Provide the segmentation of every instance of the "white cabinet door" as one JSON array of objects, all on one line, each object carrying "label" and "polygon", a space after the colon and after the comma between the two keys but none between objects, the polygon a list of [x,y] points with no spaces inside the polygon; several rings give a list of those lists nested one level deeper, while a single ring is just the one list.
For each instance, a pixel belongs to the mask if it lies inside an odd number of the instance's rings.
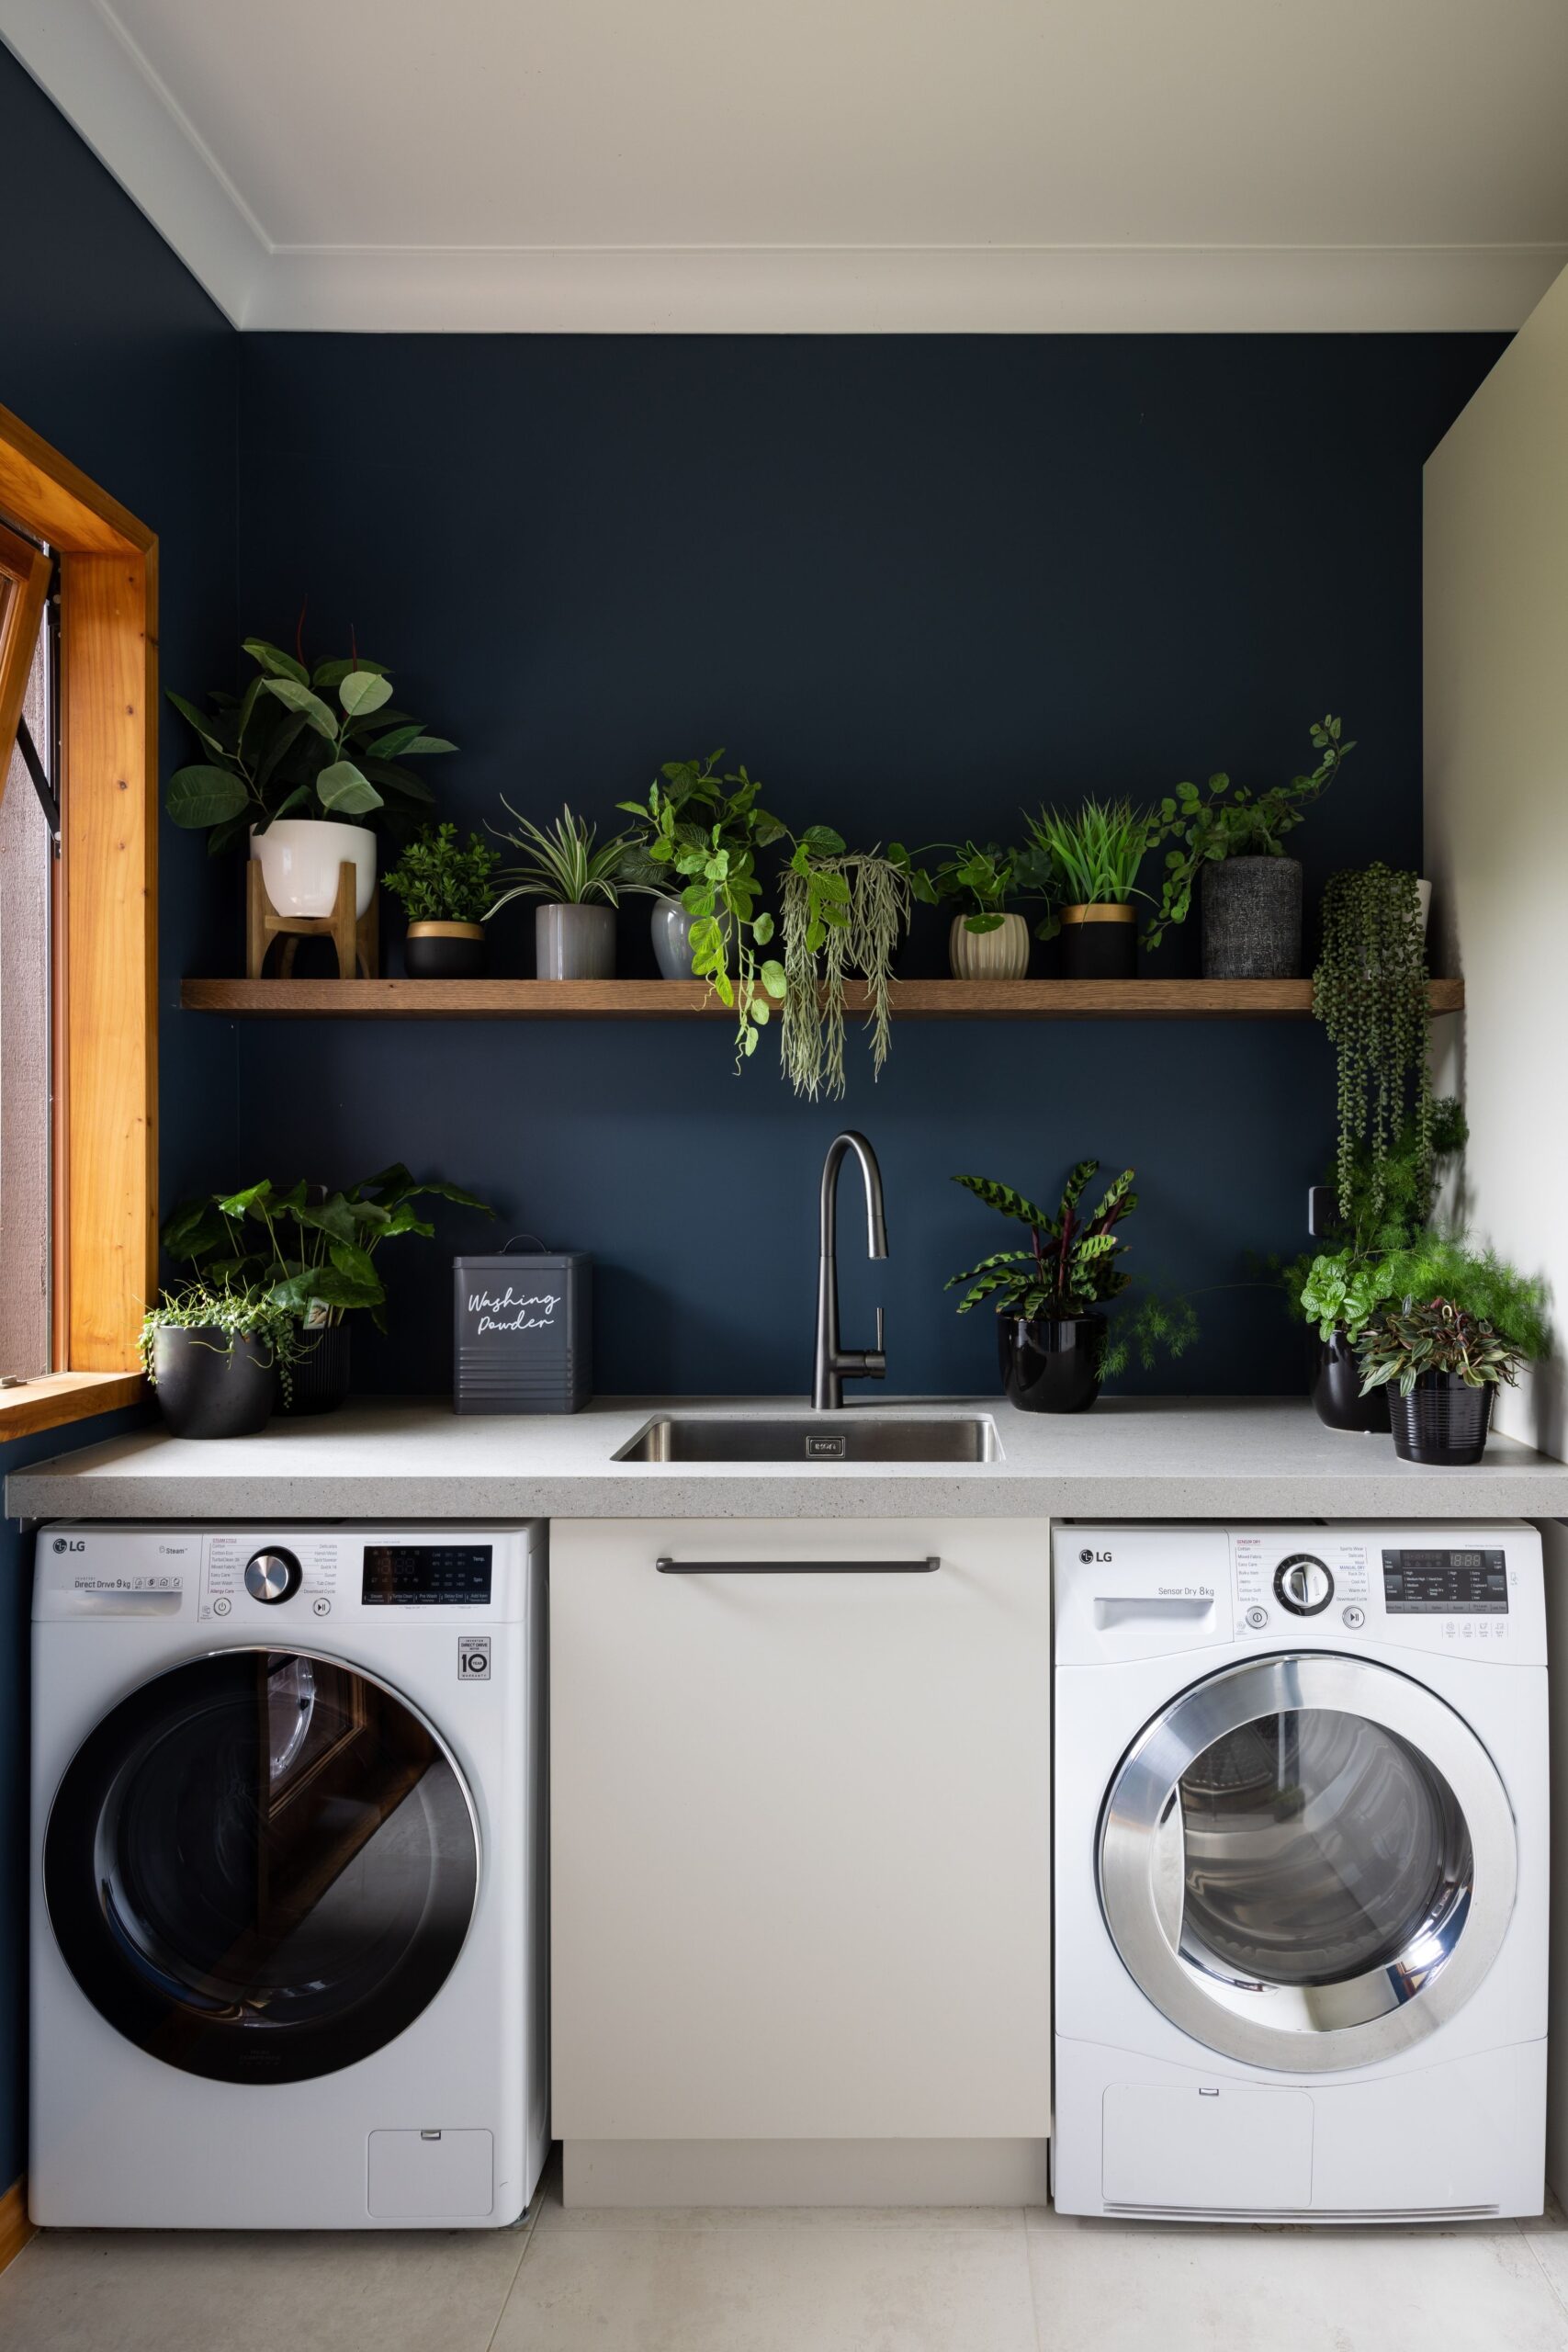
[{"label": "white cabinet door", "polygon": [[[553,2128],[565,2139],[1044,2137],[1050,2127],[1049,1839],[1049,1531],[1043,1521],[557,1521],[551,1535]],[[874,1561],[924,1562],[936,1569],[876,1572]],[[699,1573],[660,1572],[661,1557]]]}]

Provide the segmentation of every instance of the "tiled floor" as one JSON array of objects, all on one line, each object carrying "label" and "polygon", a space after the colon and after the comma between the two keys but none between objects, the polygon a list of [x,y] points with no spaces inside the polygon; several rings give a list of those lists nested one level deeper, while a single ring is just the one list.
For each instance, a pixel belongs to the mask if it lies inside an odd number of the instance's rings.
[{"label": "tiled floor", "polygon": [[1042,2211],[565,2213],[552,2182],[527,2221],[512,2232],[355,2235],[43,2233],[0,2278],[0,2346],[10,2352],[1568,2352],[1568,2228],[1555,2209],[1542,2222],[1462,2225],[1448,2231],[1223,2229],[1076,2222]]}]

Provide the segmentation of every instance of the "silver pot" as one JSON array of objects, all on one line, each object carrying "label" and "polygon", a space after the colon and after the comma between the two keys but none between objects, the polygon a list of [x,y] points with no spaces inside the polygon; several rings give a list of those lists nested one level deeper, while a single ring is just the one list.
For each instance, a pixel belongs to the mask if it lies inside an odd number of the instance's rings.
[{"label": "silver pot", "polygon": [[[687,912],[679,899],[655,897],[650,918],[650,933],[655,956],[661,977],[670,980],[689,980],[694,978],[691,928],[697,918]],[[729,926],[728,915],[723,919],[728,935]]]},{"label": "silver pot", "polygon": [[615,911],[611,906],[549,902],[536,910],[536,977],[542,980],[603,979],[614,977],[615,958]]}]

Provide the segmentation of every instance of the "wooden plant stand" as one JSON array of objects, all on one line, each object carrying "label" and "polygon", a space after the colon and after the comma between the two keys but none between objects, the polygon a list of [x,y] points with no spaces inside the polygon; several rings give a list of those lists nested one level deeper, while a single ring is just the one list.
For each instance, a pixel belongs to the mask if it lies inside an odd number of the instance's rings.
[{"label": "wooden plant stand", "polygon": [[261,862],[254,858],[247,865],[247,979],[261,979],[274,943],[280,937],[284,940],[276,977],[291,979],[298,942],[301,936],[329,936],[335,945],[340,980],[378,978],[378,886],[374,890],[365,917],[355,920],[356,870],[351,862],[340,864],[337,894],[333,914],[325,917],[293,917],[277,914],[267,898]]}]

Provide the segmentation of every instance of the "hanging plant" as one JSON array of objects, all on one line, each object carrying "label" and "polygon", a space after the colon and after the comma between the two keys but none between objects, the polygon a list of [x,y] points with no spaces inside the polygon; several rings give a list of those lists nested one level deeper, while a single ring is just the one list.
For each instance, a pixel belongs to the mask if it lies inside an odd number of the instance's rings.
[{"label": "hanging plant", "polygon": [[853,975],[866,982],[874,1076],[879,1076],[890,1047],[892,958],[911,915],[908,876],[877,852],[824,854],[801,841],[782,876],[782,942],[786,989],[781,1017],[781,1052],[784,1069],[797,1092],[815,1102],[822,1092],[836,1100],[845,1094],[845,981]]},{"label": "hanging plant", "polygon": [[1429,1016],[1428,977],[1416,876],[1379,864],[1331,876],[1325,894],[1323,955],[1314,977],[1314,1012],[1324,1023],[1337,1054],[1337,1183],[1340,1216],[1348,1222],[1359,1202],[1377,1216],[1387,1194],[1392,1167],[1408,1124],[1409,1153],[1416,1189],[1422,1193],[1429,1182],[1433,1145],[1433,1106],[1427,1049]]}]

